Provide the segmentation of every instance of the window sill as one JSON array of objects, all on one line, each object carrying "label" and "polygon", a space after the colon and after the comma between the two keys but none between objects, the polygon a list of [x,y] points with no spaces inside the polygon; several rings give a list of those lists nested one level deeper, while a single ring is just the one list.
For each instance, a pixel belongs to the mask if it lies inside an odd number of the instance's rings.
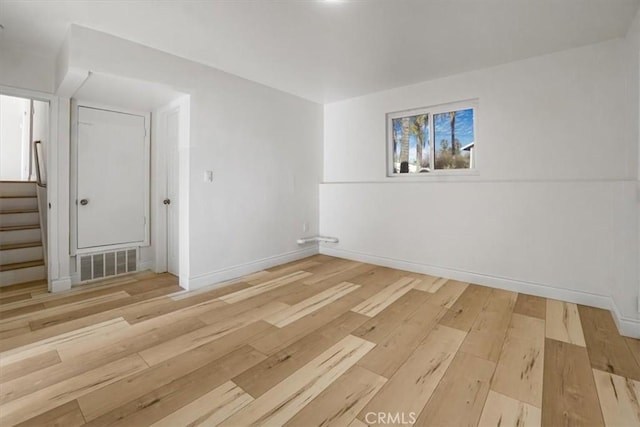
[{"label": "window sill", "polygon": [[472,170],[440,170],[426,173],[402,174],[397,174],[387,175],[387,180],[410,181],[420,182],[423,181],[444,181],[467,180],[464,178],[471,178],[480,176],[479,170],[476,169]]}]

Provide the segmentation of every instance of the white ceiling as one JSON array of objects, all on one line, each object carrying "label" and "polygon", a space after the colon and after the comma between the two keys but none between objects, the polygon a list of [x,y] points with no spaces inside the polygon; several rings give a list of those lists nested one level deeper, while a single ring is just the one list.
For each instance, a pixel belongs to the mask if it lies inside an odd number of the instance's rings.
[{"label": "white ceiling", "polygon": [[226,71],[320,103],[325,103],[408,84],[624,36],[636,12],[640,0],[340,0],[330,2],[321,0],[117,1],[28,1],[0,0],[0,23],[5,26],[1,42],[50,57],[56,56],[70,22],[115,35]]}]

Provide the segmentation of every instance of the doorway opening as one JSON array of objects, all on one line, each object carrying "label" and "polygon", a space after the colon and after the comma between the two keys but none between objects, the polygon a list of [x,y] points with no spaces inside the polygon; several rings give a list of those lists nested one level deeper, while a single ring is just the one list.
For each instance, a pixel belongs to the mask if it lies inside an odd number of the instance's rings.
[{"label": "doorway opening", "polygon": [[154,126],[155,136],[154,164],[158,165],[153,172],[152,177],[157,199],[163,198],[164,208],[158,210],[156,217],[157,221],[152,232],[152,239],[156,237],[155,263],[157,272],[168,272],[179,277],[181,287],[188,289],[188,184],[189,158],[189,132],[190,98],[187,94],[161,107],[154,112],[155,122]]},{"label": "doorway opening", "polygon": [[[36,181],[38,172],[44,175],[44,146],[49,130],[49,102],[27,98],[1,94],[0,99],[0,181]],[[40,171],[37,167],[36,161],[40,161]]]},{"label": "doorway opening", "polygon": [[182,253],[188,238],[183,239],[183,229],[180,223],[186,217],[179,214],[183,196],[178,186],[188,175],[179,160],[189,153],[180,152],[179,147],[188,147],[188,95],[159,84],[99,73],[90,72],[71,100],[70,218],[71,284],[78,284],[134,271],[152,270],[157,273],[169,272],[181,278],[188,269],[180,267],[180,262],[185,260]]},{"label": "doorway opening", "polygon": [[42,281],[44,286],[47,276],[47,202],[45,152],[49,143],[50,129],[50,102],[24,96],[2,93],[0,97],[0,285],[6,286],[28,282]]}]

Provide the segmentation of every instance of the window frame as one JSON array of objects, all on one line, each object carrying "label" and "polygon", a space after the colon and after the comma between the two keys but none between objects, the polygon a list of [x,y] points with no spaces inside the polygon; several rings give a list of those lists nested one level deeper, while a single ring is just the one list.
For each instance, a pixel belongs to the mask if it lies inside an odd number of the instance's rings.
[{"label": "window frame", "polygon": [[[393,112],[386,114],[386,145],[387,177],[404,179],[411,178],[415,179],[419,177],[428,179],[439,176],[471,176],[479,174],[478,165],[478,117],[479,103],[477,98],[441,104],[432,106],[417,108]],[[454,111],[465,110],[468,109],[473,109],[474,157],[473,167],[462,169],[435,169],[435,155],[436,147],[435,140],[434,115]],[[393,137],[393,120],[409,116],[422,115],[428,113],[429,143],[430,141],[429,155],[431,170],[425,173],[394,173],[393,154],[394,156]]]}]

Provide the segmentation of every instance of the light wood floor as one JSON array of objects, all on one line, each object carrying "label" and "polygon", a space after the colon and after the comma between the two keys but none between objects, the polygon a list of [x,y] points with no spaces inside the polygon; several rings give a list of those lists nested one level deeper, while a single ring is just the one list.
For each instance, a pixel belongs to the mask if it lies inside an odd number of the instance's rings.
[{"label": "light wood floor", "polygon": [[245,277],[224,288],[182,292],[173,276],[146,273],[50,296],[42,283],[0,288],[0,425],[76,425],[181,426],[185,425],[354,426],[385,424],[515,426],[640,425],[640,341],[620,337],[608,311],[319,255]]}]

